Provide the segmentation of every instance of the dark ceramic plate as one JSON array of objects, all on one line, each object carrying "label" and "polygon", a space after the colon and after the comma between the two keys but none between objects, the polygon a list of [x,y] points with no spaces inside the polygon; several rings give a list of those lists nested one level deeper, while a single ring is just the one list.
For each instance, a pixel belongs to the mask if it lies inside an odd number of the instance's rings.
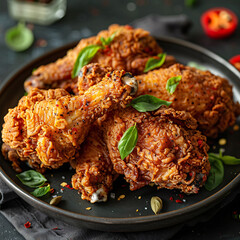
[{"label": "dark ceramic plate", "polygon": [[[181,196],[179,191],[162,189],[158,190],[154,187],[145,187],[134,192],[128,191],[128,186],[123,179],[118,179],[115,183],[111,196],[115,196],[115,198],[111,198],[105,203],[100,203],[90,204],[89,202],[81,200],[80,196],[77,191],[65,188],[62,192],[60,185],[63,181],[69,183],[74,171],[67,165],[55,171],[48,171],[45,175],[54,189],[56,194],[64,196],[62,202],[56,207],[48,204],[52,196],[43,197],[42,199],[35,198],[29,193],[30,189],[25,186],[16,178],[16,174],[11,167],[10,163],[4,160],[2,155],[0,155],[1,160],[0,163],[1,171],[0,175],[7,184],[21,197],[30,204],[53,217],[61,219],[74,225],[100,230],[109,231],[142,231],[166,227],[189,220],[207,211],[220,202],[224,200],[227,195],[233,191],[240,181],[240,166],[225,166],[225,177],[223,182],[215,191],[208,192],[203,187],[197,195]],[[175,56],[179,62],[186,64],[190,61],[194,61],[203,65],[214,73],[222,76],[228,78],[233,86],[235,100],[240,101],[240,76],[238,71],[222,58],[207,50],[195,45],[181,40],[160,38],[159,43],[167,53]],[[0,120],[2,125],[4,116],[7,112],[8,108],[16,106],[19,99],[24,94],[23,83],[26,78],[31,74],[32,70],[40,65],[48,63],[64,55],[68,49],[73,47],[76,44],[70,44],[46,54],[25,66],[8,78],[4,86],[2,86],[0,93],[0,103],[1,107]],[[232,128],[219,137],[223,137],[227,139],[227,143],[224,147],[227,154],[240,157],[240,131],[233,131]],[[164,205],[162,212],[158,215],[154,215],[150,206],[150,200],[152,196],[158,196],[162,198]],[[214,151],[218,152],[219,147],[217,138],[213,143]],[[124,193],[125,198],[119,201],[118,197]],[[176,203],[176,199],[181,199],[183,203]],[[91,207],[91,210],[86,210],[87,207]]]}]

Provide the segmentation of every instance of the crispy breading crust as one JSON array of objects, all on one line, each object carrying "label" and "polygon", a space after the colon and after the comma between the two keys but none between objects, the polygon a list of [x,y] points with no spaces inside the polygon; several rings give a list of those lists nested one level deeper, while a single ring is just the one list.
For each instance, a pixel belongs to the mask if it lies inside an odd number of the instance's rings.
[{"label": "crispy breading crust", "polygon": [[[240,107],[239,103],[234,103],[233,98],[232,87],[226,79],[212,74],[208,71],[203,71],[193,68],[184,66],[180,64],[176,64],[168,68],[155,70],[143,75],[140,75],[135,78],[138,80],[138,95],[149,94],[160,98],[172,102],[171,107],[177,110],[181,110],[189,112],[198,122],[199,128],[207,137],[216,137],[218,133],[224,131],[235,123],[236,117],[240,111]],[[175,76],[182,76],[182,79],[174,92],[171,96],[166,89],[166,84],[168,79]]]},{"label": "crispy breading crust", "polygon": [[2,135],[3,140],[11,149],[16,150],[19,156],[22,161],[27,160],[32,167],[39,166],[39,168],[57,168],[66,162],[74,158],[76,151],[84,140],[93,122],[107,112],[112,110],[119,106],[124,106],[132,99],[129,95],[133,88],[123,83],[122,79],[125,75],[125,71],[115,71],[108,75],[99,83],[89,88],[82,96],[72,96],[63,89],[45,90],[33,89],[28,95],[21,98],[17,107],[10,109],[4,120]]},{"label": "crispy breading crust", "polygon": [[76,169],[76,174],[72,178],[72,185],[75,189],[80,191],[82,195],[81,196],[82,199],[85,199],[93,203],[95,202],[106,201],[108,193],[112,188],[113,181],[116,177],[116,173],[113,169],[112,163],[110,159],[107,147],[103,139],[102,129],[96,126],[93,126],[90,131],[85,141],[81,147],[81,149],[73,164]]},{"label": "crispy breading crust", "polygon": [[[151,56],[155,56],[160,53],[162,53],[162,49],[158,45],[155,39],[146,31],[142,29],[134,29],[129,26],[120,26],[116,24],[110,26],[108,30],[104,30],[98,33],[98,35],[86,39],[82,39],[76,47],[68,51],[66,56],[56,61],[56,62],[41,66],[34,71],[32,75],[25,83],[25,89],[28,93],[32,87],[36,87],[41,89],[45,89],[61,87],[73,88],[73,93],[74,91],[75,84],[71,85],[71,81],[76,82],[75,80],[71,80],[71,73],[77,57],[80,51],[87,46],[92,45],[102,45],[101,37],[106,38],[110,37],[113,33],[117,33],[111,44],[104,49],[100,50],[92,60],[91,62],[96,62],[106,66],[112,67],[115,70],[123,70],[128,71],[135,75],[143,73],[144,68],[147,61]],[[172,57],[168,57],[166,62],[167,66],[176,60]]]},{"label": "crispy breading crust", "polygon": [[[199,189],[204,183],[210,170],[210,166],[207,153],[209,147],[206,143],[206,137],[196,130],[197,125],[196,120],[192,118],[190,114],[182,111],[175,111],[175,109],[162,107],[157,112],[151,112],[141,113],[130,107],[110,115],[104,125],[104,135],[108,148],[111,160],[115,171],[120,174],[124,174],[125,178],[130,184],[130,189],[135,190],[149,184],[150,182],[154,182],[159,188],[178,189],[186,193],[197,193]],[[125,131],[136,123],[138,133],[138,141],[132,153],[123,160],[120,158],[120,154],[118,150],[118,143]]]}]

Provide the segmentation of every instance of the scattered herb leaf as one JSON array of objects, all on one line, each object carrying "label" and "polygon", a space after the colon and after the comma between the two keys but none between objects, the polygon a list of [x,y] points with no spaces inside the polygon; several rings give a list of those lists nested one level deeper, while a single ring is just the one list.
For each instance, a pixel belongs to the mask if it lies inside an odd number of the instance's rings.
[{"label": "scattered herb leaf", "polygon": [[110,44],[113,40],[118,32],[119,31],[117,31],[113,33],[110,37],[106,38],[101,37],[100,39],[102,43],[103,46],[106,46]]},{"label": "scattered herb leaf", "polygon": [[136,98],[131,101],[130,106],[131,106],[137,110],[137,111],[142,112],[153,111],[157,109],[161,106],[163,105],[170,106],[170,105],[172,102],[165,101],[153,96],[149,95],[142,95]]},{"label": "scattered herb leaf", "polygon": [[25,91],[24,96],[27,96],[28,94],[28,92],[26,92]]},{"label": "scattered herb leaf", "polygon": [[204,186],[208,191],[211,191],[221,184],[223,180],[224,176],[224,167],[222,161],[218,158],[214,156],[213,158],[210,154],[209,156],[209,160],[211,167],[209,175],[206,182]]},{"label": "scattered herb leaf", "polygon": [[202,65],[192,61],[190,63],[189,61],[187,65],[190,67],[193,67],[200,70],[204,71],[207,70],[206,67],[205,67]]},{"label": "scattered herb leaf", "polygon": [[32,44],[34,39],[32,31],[28,28],[26,27],[24,23],[20,22],[18,25],[8,30],[5,35],[5,41],[9,48],[10,48],[15,51],[23,51],[29,48]]},{"label": "scattered herb leaf", "polygon": [[146,73],[147,72],[156,68],[158,68],[162,66],[165,61],[166,57],[166,54],[165,53],[161,53],[156,56],[158,57],[153,57],[149,58],[145,66],[144,72]]},{"label": "scattered herb leaf", "polygon": [[135,125],[127,129],[120,140],[118,144],[118,147],[122,161],[125,158],[132,152],[136,145],[138,137],[138,133],[136,125],[136,122]]},{"label": "scattered herb leaf", "polygon": [[43,185],[47,180],[42,174],[36,171],[32,170],[27,170],[29,171],[26,171],[16,175],[23,184],[29,187],[33,188],[37,188]]},{"label": "scattered herb leaf", "polygon": [[171,94],[173,94],[175,91],[178,85],[182,78],[182,76],[174,76],[176,77],[169,78],[166,85],[166,90]]},{"label": "scattered herb leaf", "polygon": [[47,185],[48,186],[40,187],[36,189],[32,192],[30,193],[34,196],[37,197],[41,197],[47,194],[50,190],[50,185],[49,184]]},{"label": "scattered herb leaf", "polygon": [[81,50],[75,62],[72,73],[72,78],[73,78],[77,77],[82,67],[89,63],[96,54],[98,51],[98,50],[102,48],[102,46],[98,45],[89,45]]}]

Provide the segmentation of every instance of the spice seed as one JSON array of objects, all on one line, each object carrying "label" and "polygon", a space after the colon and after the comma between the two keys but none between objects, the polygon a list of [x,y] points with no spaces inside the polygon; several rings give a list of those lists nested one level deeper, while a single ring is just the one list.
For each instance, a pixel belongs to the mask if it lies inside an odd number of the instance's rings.
[{"label": "spice seed", "polygon": [[86,210],[89,210],[87,211],[91,210],[91,207],[87,207]]},{"label": "spice seed", "polygon": [[239,125],[235,124],[237,125],[234,125],[233,129],[234,131],[238,131],[239,129]]},{"label": "spice seed", "polygon": [[219,141],[219,145],[225,145],[227,142],[228,141],[224,138],[221,138]]},{"label": "spice seed", "polygon": [[152,197],[151,200],[151,207],[154,213],[157,214],[160,212],[163,207],[163,203],[161,198],[154,196],[156,197]]},{"label": "spice seed", "polygon": [[125,195],[120,195],[118,198],[118,200],[124,199],[125,197]]},{"label": "spice seed", "polygon": [[139,196],[138,195],[138,199],[141,199],[143,197]]},{"label": "spice seed", "polygon": [[62,196],[58,196],[54,198],[50,201],[50,205],[54,205],[55,206],[59,204],[62,199]]}]

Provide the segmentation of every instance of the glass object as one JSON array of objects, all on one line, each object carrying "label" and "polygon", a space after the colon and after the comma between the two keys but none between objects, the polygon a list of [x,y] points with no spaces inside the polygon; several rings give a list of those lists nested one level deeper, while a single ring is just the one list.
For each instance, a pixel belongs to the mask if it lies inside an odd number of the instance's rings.
[{"label": "glass object", "polygon": [[37,1],[23,0],[8,0],[8,7],[9,13],[11,17],[17,20],[24,21],[26,21],[43,25],[48,25],[60,19],[65,15],[66,9],[66,0],[41,0]]}]

